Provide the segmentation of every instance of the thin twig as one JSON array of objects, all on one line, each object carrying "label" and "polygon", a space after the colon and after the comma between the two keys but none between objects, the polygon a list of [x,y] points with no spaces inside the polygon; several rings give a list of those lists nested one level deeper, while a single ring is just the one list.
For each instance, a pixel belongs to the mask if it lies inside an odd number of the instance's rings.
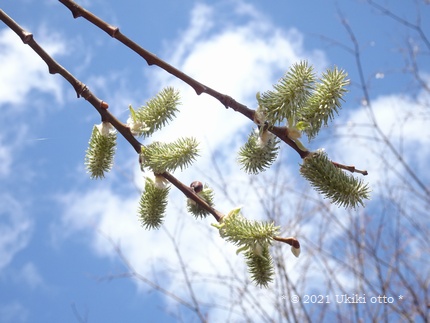
[{"label": "thin twig", "polygon": [[273,239],[280,242],[286,243],[297,249],[300,249],[300,244],[298,240],[296,238],[292,237],[285,238],[276,236],[272,238]]},{"label": "thin twig", "polygon": [[82,317],[78,311],[75,303],[73,302],[71,305],[72,311],[75,317],[78,321],[78,322],[83,323],[87,323],[88,321],[88,312],[86,311],[83,317]]},{"label": "thin twig", "polygon": [[427,37],[420,25],[420,24],[419,20],[416,24],[412,23],[405,19],[400,17],[390,10],[382,6],[371,0],[366,1],[373,7],[375,8],[385,15],[402,24],[407,27],[416,31],[419,35],[422,40],[425,44],[428,49],[430,49],[430,41]]},{"label": "thin twig", "polygon": [[380,127],[376,119],[371,103],[370,97],[365,81],[360,52],[360,48],[359,43],[351,27],[345,18],[341,20],[343,26],[347,32],[353,44],[354,48],[354,55],[360,80],[366,106],[369,112],[371,119],[372,125],[383,141],[415,182],[426,194],[428,196],[430,196],[430,191],[408,164],[398,150],[394,146],[392,142],[387,137]]},{"label": "thin twig", "polygon": [[331,163],[335,166],[335,167],[349,171],[352,173],[359,173],[363,175],[368,175],[368,174],[367,170],[360,170],[355,168],[355,166],[349,166],[341,164],[334,162]]},{"label": "thin twig", "polygon": [[198,301],[198,298],[195,293],[188,273],[186,267],[184,260],[180,251],[176,242],[175,244],[175,239],[165,227],[163,227],[164,231],[170,239],[174,248],[176,254],[178,258],[180,264],[181,270],[185,280],[185,284],[188,290],[191,300],[194,305],[194,312],[195,310],[197,316],[200,318],[201,322],[207,322],[207,320],[202,312],[201,307]]},{"label": "thin twig", "polygon": [[111,280],[117,278],[132,277],[150,286],[151,288],[160,292],[166,296],[171,298],[180,304],[190,309],[191,310],[195,310],[194,306],[190,303],[173,293],[165,289],[156,283],[149,279],[138,273],[128,260],[124,255],[119,245],[114,242],[110,236],[104,236],[110,242],[114,249],[114,250],[129,272],[118,275],[113,275],[99,279],[100,281],[105,280]]}]

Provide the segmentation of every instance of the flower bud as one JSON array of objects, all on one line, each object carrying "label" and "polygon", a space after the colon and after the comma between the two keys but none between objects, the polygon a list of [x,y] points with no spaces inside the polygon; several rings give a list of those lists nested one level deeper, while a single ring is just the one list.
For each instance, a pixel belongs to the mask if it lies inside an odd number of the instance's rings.
[{"label": "flower bud", "polygon": [[294,256],[299,257],[300,253],[301,253],[301,249],[300,248],[296,248],[293,246],[292,245],[291,250],[294,255]]},{"label": "flower bud", "polygon": [[203,190],[203,186],[202,182],[198,181],[195,181],[191,183],[190,186],[194,191],[197,195],[199,193]]}]

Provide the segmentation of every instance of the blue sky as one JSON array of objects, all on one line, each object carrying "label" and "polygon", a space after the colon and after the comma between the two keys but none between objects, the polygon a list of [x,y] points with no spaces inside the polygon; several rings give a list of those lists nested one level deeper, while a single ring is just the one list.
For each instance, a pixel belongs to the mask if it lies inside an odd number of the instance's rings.
[{"label": "blue sky", "polygon": [[[0,195],[0,322],[79,322],[78,314],[89,322],[153,322],[198,321],[197,317],[183,306],[136,279],[120,277],[127,269],[113,246],[118,246],[136,272],[159,284],[176,295],[190,300],[180,268],[180,255],[190,273],[196,274],[193,289],[202,301],[229,305],[231,293],[228,287],[210,280],[217,275],[229,278],[233,268],[238,277],[246,277],[241,257],[235,255],[235,249],[222,241],[210,225],[214,219],[196,221],[186,213],[184,197],[172,188],[165,227],[158,231],[147,231],[140,226],[136,214],[140,191],[144,182],[134,150],[119,137],[114,169],[103,181],[89,179],[83,163],[92,126],[101,122],[98,113],[84,99],[77,99],[73,89],[58,75],[50,75],[42,60],[1,22],[0,27]],[[255,109],[255,92],[269,89],[293,63],[307,59],[319,73],[334,64],[348,71],[351,83],[343,109],[331,129],[323,129],[319,139],[310,144],[311,149],[324,148],[333,160],[369,170],[368,180],[374,192],[366,210],[346,211],[325,204],[344,226],[367,223],[370,232],[386,212],[406,212],[406,220],[392,225],[393,231],[415,225],[429,227],[424,217],[428,198],[420,198],[419,188],[371,126],[371,116],[358,86],[360,82],[354,58],[345,47],[352,48],[349,36],[340,22],[340,13],[347,19],[360,45],[366,83],[369,87],[373,114],[380,128],[427,187],[430,180],[428,171],[430,128],[428,124],[429,93],[422,90],[404,69],[409,56],[402,50],[409,39],[412,49],[426,53],[423,44],[418,41],[416,32],[383,15],[364,1],[174,1],[80,1],[79,3],[120,30],[142,46],[203,83]],[[149,67],[140,57],[81,18],[74,20],[68,10],[57,1],[18,0],[3,2],[0,7],[33,35],[55,59],[89,87],[97,96],[108,103],[112,112],[123,121],[127,121],[128,105],[141,106],[164,86],[174,86],[181,91],[182,102],[180,115],[166,130],[155,135],[154,140],[174,140],[180,135],[198,137],[202,154],[194,166],[175,175],[186,184],[198,179],[215,187],[216,207],[224,213],[240,204],[249,218],[264,218],[259,200],[264,192],[263,181],[244,174],[236,163],[235,153],[252,127],[252,123],[205,95],[197,96],[191,89],[155,66]],[[321,273],[316,262],[311,265],[310,249],[319,242],[311,240],[323,229],[316,224],[322,215],[295,221],[299,193],[304,192],[312,199],[323,203],[298,174],[299,156],[284,146],[277,166],[282,168],[282,178],[293,191],[279,193],[285,200],[284,209],[290,216],[279,224],[288,228],[285,235],[297,235],[304,249],[299,259],[286,254],[292,280],[299,281],[301,268],[309,269],[308,285],[301,291],[325,293],[318,284]],[[430,6],[424,2],[397,2],[389,8],[405,19],[415,22],[419,13],[424,31],[429,34]],[[422,237],[401,236],[409,241],[411,261],[425,269],[421,276],[428,277],[428,265],[423,260],[430,252]],[[339,247],[346,237],[340,226],[331,230],[327,245],[342,256],[347,252]],[[210,321],[241,320],[222,307],[205,308]],[[270,300],[280,296],[279,291],[262,291],[250,288],[276,320]],[[421,76],[429,84],[428,55],[417,55]],[[389,243],[391,226],[388,221],[381,238]],[[348,285],[349,274],[339,270],[339,280]],[[303,209],[309,211],[315,205],[311,203]],[[408,292],[393,289],[392,294]],[[387,197],[397,198],[395,205]]]}]

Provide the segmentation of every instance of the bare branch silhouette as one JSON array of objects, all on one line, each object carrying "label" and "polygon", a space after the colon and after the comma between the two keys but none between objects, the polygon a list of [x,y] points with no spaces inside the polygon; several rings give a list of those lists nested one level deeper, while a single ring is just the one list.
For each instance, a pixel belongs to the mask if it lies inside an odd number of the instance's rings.
[{"label": "bare branch silhouette", "polygon": [[421,189],[425,192],[428,197],[430,197],[430,190],[421,180],[404,159],[400,152],[394,146],[379,126],[377,121],[373,110],[371,101],[366,84],[365,80],[360,52],[360,48],[359,43],[351,27],[346,19],[342,19],[342,24],[350,37],[352,43],[354,48],[354,56],[361,84],[361,89],[363,93],[365,105],[368,111],[371,118],[373,127],[377,132],[380,137],[386,145],[402,165],[406,171]]}]

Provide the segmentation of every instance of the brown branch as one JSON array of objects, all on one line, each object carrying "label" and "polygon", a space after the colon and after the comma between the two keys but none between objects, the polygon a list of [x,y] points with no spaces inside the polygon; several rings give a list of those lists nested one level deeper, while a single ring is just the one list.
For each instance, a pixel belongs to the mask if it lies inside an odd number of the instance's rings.
[{"label": "brown branch", "polygon": [[[217,222],[221,222],[220,221],[224,215],[225,214],[223,214],[212,207],[204,200],[199,197],[195,192],[193,188],[190,187],[185,185],[174,177],[173,175],[167,172],[159,174],[165,178],[182,192],[186,197],[191,199],[199,204],[200,208],[201,207],[213,215]],[[198,201],[195,199],[198,198]]]},{"label": "brown branch", "polygon": [[[80,81],[51,57],[34,39],[32,34],[26,31],[3,11],[0,8],[0,19],[22,39],[24,43],[30,46],[46,63],[51,74],[59,74],[73,86],[77,94],[78,98],[82,97],[90,103],[91,103],[101,116],[102,121],[110,122],[115,128],[130,144],[138,154],[140,154],[142,145],[132,134],[129,127],[120,121],[108,111],[108,104],[95,96],[88,88],[85,84]],[[212,214],[218,222],[222,219],[223,214],[211,207],[191,189],[174,177],[172,174],[166,172],[161,175],[175,186],[189,198],[196,202],[203,208]]]},{"label": "brown branch", "polygon": [[272,238],[274,239],[274,240],[288,244],[293,247],[297,249],[300,249],[300,244],[298,240],[296,238],[292,237],[285,238],[276,236]]},{"label": "brown branch", "polygon": [[[155,65],[183,81],[195,90],[198,95],[205,93],[220,101],[226,108],[230,108],[246,117],[259,125],[255,118],[255,110],[251,109],[235,100],[231,97],[221,93],[199,82],[151,53],[140,46],[120,32],[119,28],[111,25],[101,19],[89,11],[80,6],[71,0],[58,0],[70,10],[74,18],[82,17],[104,31],[113,38],[119,41],[142,57],[146,61],[148,65]],[[302,159],[308,156],[311,152],[301,150],[295,142],[289,138],[285,127],[272,126],[267,129],[296,151]],[[356,167],[346,166],[338,163],[334,163],[336,167],[350,171],[367,175],[367,171],[361,171],[354,168]]]},{"label": "brown branch", "polygon": [[[47,53],[43,49],[34,39],[32,34],[26,31],[3,11],[0,8],[0,19],[20,37],[24,43],[30,46],[46,63],[51,74],[60,74],[74,87],[78,97],[82,97],[92,104],[94,108],[98,111],[101,116],[102,121],[110,122],[115,128],[131,145],[138,154],[140,154],[142,145],[132,134],[129,127],[120,121],[108,111],[108,104],[98,98],[89,90],[87,86],[80,81],[64,68]],[[186,197],[191,199],[204,209],[208,211],[219,223],[225,215],[212,207],[204,200],[191,188],[187,186],[171,174],[167,172],[160,174],[184,194]],[[278,127],[277,132],[285,131]]]},{"label": "brown branch", "polygon": [[[221,93],[201,83],[159,58],[155,55],[141,47],[126,36],[120,32],[119,28],[109,24],[77,4],[71,0],[58,0],[71,11],[74,18],[82,17],[95,25],[112,37],[116,39],[145,59],[148,65],[155,65],[183,81],[195,90],[198,95],[205,93],[213,97],[222,103],[226,108],[230,108],[246,117],[254,122],[255,110],[251,109],[235,100],[231,97]],[[283,127],[271,127],[269,130],[298,153],[303,158],[310,154],[301,150],[282,130]]]},{"label": "brown branch", "polygon": [[367,170],[359,170],[354,167],[356,166],[349,166],[337,163],[332,161],[332,163],[335,167],[349,171],[352,173],[359,173],[363,175],[368,175],[368,174]]},{"label": "brown branch", "polygon": [[3,11],[0,8],[0,19],[22,39],[23,43],[28,45],[46,62],[50,74],[59,74],[71,84],[75,90],[78,98],[82,97],[90,103],[99,113],[101,115],[102,121],[106,121],[111,123],[131,145],[135,150],[136,152],[140,153],[141,149],[141,145],[133,135],[127,126],[112,115],[108,110],[108,104],[100,99],[91,92],[87,86],[76,78],[68,71],[54,60],[33,38],[33,34],[26,31]]}]

